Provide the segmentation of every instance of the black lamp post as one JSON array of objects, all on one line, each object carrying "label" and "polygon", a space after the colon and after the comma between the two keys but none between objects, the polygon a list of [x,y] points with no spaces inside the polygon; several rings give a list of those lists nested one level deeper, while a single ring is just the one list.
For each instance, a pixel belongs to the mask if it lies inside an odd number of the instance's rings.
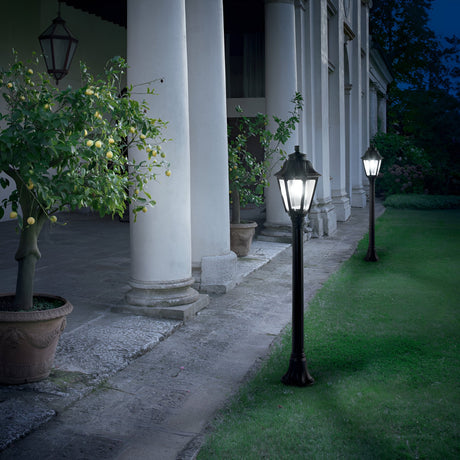
[{"label": "black lamp post", "polygon": [[370,195],[369,218],[369,245],[367,253],[365,257],[365,261],[378,261],[378,259],[375,248],[375,180],[379,173],[382,157],[374,145],[371,145],[362,157],[362,159],[366,175],[369,179],[370,185]]},{"label": "black lamp post", "polygon": [[53,76],[57,84],[59,80],[63,78],[68,73],[78,42],[78,41],[72,34],[66,25],[64,20],[60,17],[60,0],[59,2],[58,15],[53,22],[39,37],[41,47],[48,73]]},{"label": "black lamp post", "polygon": [[293,258],[292,275],[293,279],[292,286],[292,351],[288,371],[282,378],[282,382],[287,385],[300,386],[311,385],[314,381],[308,372],[304,347],[304,279],[303,256],[303,233],[305,216],[310,210],[318,179],[321,175],[315,171],[310,161],[308,161],[305,154],[299,152],[299,146],[295,146],[295,152],[288,157],[281,169],[276,175],[280,189],[285,209],[292,221],[292,250]]}]

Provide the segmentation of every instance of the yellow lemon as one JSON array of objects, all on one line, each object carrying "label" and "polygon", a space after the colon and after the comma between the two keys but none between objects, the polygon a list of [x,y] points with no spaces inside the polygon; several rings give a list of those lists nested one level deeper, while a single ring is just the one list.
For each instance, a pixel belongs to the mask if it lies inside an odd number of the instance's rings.
[{"label": "yellow lemon", "polygon": [[101,148],[102,146],[102,142],[99,140],[95,142],[95,146],[98,148]]},{"label": "yellow lemon", "polygon": [[33,217],[28,217],[27,219],[27,223],[30,225],[34,225],[35,223],[35,218]]},{"label": "yellow lemon", "polygon": [[157,151],[156,150],[152,150],[152,156],[156,157],[155,156],[157,155]]},{"label": "yellow lemon", "polygon": [[54,223],[57,222],[57,217],[54,215],[50,217],[50,221]]},{"label": "yellow lemon", "polygon": [[135,195],[139,195],[139,190],[137,189],[135,189],[134,193]]},{"label": "yellow lemon", "polygon": [[108,141],[109,144],[114,144],[115,142],[113,138],[109,138]]},{"label": "yellow lemon", "polygon": [[8,88],[12,88],[13,86],[13,84],[12,83],[8,83],[7,86]]},{"label": "yellow lemon", "polygon": [[50,105],[49,104],[45,104],[44,106],[45,110],[46,110],[50,109]]},{"label": "yellow lemon", "polygon": [[107,159],[112,159],[113,157],[113,153],[110,151],[109,150],[106,154]]},{"label": "yellow lemon", "polygon": [[85,94],[88,95],[93,95],[94,93],[94,91],[92,89],[88,88],[87,90],[86,88]]},{"label": "yellow lemon", "polygon": [[17,212],[13,211],[10,213],[10,218],[13,219],[17,218]]},{"label": "yellow lemon", "polygon": [[86,143],[87,146],[89,147],[93,146],[94,142],[92,140],[88,140]]},{"label": "yellow lemon", "polygon": [[140,139],[144,140],[145,138],[146,140],[146,135],[142,134],[140,135]]},{"label": "yellow lemon", "polygon": [[21,101],[25,101],[25,97],[21,95],[20,98]]},{"label": "yellow lemon", "polygon": [[147,207],[143,207],[142,212],[146,213],[147,211]]},{"label": "yellow lemon", "polygon": [[32,190],[34,186],[33,182],[30,180],[29,181],[27,185],[27,188],[30,190]]},{"label": "yellow lemon", "polygon": [[136,131],[135,127],[130,127],[129,130],[131,133],[135,133]]},{"label": "yellow lemon", "polygon": [[28,71],[28,73],[32,75],[34,73],[32,69],[29,68]]},{"label": "yellow lemon", "polygon": [[84,136],[86,137],[88,134],[88,132],[85,128],[84,130]]},{"label": "yellow lemon", "polygon": [[167,170],[166,169],[165,174],[167,177],[171,176],[171,171],[170,170]]}]

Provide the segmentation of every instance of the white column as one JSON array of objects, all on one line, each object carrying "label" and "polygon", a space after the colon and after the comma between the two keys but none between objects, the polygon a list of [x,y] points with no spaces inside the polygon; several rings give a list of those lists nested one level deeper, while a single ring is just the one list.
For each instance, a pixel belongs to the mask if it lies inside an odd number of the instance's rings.
[{"label": "white column", "polygon": [[332,203],[334,207],[338,221],[346,221],[350,217],[351,209],[349,198],[346,189],[346,137],[345,132],[346,128],[345,107],[344,70],[344,27],[343,29],[344,18],[343,3],[339,1],[337,13],[329,19],[329,36],[330,42],[328,47],[330,53],[329,60],[332,64],[333,68],[329,75],[329,132],[331,180]]},{"label": "white column", "polygon": [[224,30],[223,25],[223,7],[222,0],[186,0],[186,10],[190,129],[191,171],[191,192],[192,214],[191,212],[193,274],[202,291],[213,292],[225,292],[235,285],[236,255],[230,251],[229,197],[227,131],[225,80]]},{"label": "white column", "polygon": [[315,150],[313,156],[313,166],[322,175],[319,179],[316,191],[315,202],[310,213],[310,218],[314,236],[331,235],[337,230],[337,219],[334,207],[331,202],[330,157],[329,130],[329,97],[328,86],[329,82],[328,41],[328,13],[326,0],[311,2],[313,54],[312,59],[314,94],[313,93],[314,113]]},{"label": "white column", "polygon": [[304,105],[303,114],[305,118],[306,128],[306,145],[304,153],[306,153],[311,161],[315,150],[315,140],[314,121],[315,117],[314,104],[313,100],[315,91],[313,72],[313,51],[314,47],[313,34],[313,25],[312,2],[310,1],[306,3],[305,14],[305,46],[306,80],[304,99]]},{"label": "white column", "polygon": [[307,87],[307,54],[306,50],[307,42],[306,17],[306,7],[303,0],[296,0],[295,7],[296,50],[297,60],[296,64],[297,68],[297,89],[301,94],[304,100],[304,104],[303,109],[300,113],[299,133],[298,135],[300,150],[303,153],[311,153],[311,150],[308,139],[307,120],[306,101]]},{"label": "white column", "polygon": [[369,89],[369,115],[370,123],[369,121],[370,137],[371,139],[378,131],[378,100],[377,89],[374,84],[371,83]]},{"label": "white column", "polygon": [[[133,85],[162,78],[164,82],[155,84],[158,95],[149,97],[151,118],[160,118],[168,122],[167,137],[173,138],[163,147],[173,175],[169,178],[161,177],[159,181],[148,184],[148,189],[157,204],[146,213],[138,215],[136,223],[132,217],[130,224],[131,246],[131,288],[126,297],[129,304],[144,307],[139,309],[147,314],[186,318],[203,306],[204,299],[192,288],[191,263],[190,171],[189,124],[185,12],[185,0],[129,0],[127,5],[128,21],[128,83]],[[145,152],[129,151],[131,158],[138,159],[145,157]]]},{"label": "white column", "polygon": [[361,0],[355,0],[353,11],[353,26],[356,36],[349,44],[351,48],[350,56],[351,64],[351,79],[352,87],[350,103],[351,107],[351,116],[350,161],[352,188],[352,192],[351,203],[353,207],[365,207],[366,203],[366,195],[363,186],[363,169],[361,157],[364,154],[362,140],[363,117],[362,106],[362,93],[363,89],[362,82],[362,71],[361,42],[362,38],[361,29]]},{"label": "white column", "polygon": [[378,97],[378,119],[379,131],[385,133],[387,132],[387,122],[386,101],[386,95],[382,95]]},{"label": "white column", "polygon": [[[270,129],[275,130],[277,126],[272,119],[272,115],[285,119],[289,117],[293,109],[292,100],[297,89],[295,14],[294,0],[266,0],[265,7],[265,55],[266,77],[266,112],[270,120],[269,125]],[[266,207],[267,213],[265,227],[262,233],[267,236],[278,236],[290,238],[290,220],[282,205],[281,196],[275,177],[269,177],[270,185],[266,190]],[[298,144],[298,134],[296,130],[283,148],[289,154],[294,152],[294,146]],[[281,167],[282,163],[277,157],[272,160],[272,174],[277,172]]]},{"label": "white column", "polygon": [[[371,130],[370,125],[370,92],[369,69],[369,39],[368,26],[369,12],[368,1],[366,1],[361,4],[361,33],[362,65],[362,78],[363,96],[362,100],[363,106],[363,132],[362,130],[363,138],[363,150],[366,151],[370,143],[370,134]],[[363,178],[363,179],[367,186],[368,178]]]}]

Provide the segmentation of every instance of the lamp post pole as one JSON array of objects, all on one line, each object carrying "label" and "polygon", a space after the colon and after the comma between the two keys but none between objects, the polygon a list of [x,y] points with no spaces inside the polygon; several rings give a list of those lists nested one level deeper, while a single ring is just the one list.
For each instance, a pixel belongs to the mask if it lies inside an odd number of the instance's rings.
[{"label": "lamp post pole", "polygon": [[304,351],[304,282],[303,249],[304,219],[311,207],[319,175],[313,168],[311,162],[307,160],[306,155],[299,152],[299,146],[295,146],[295,152],[288,157],[281,169],[276,175],[280,189],[285,209],[292,221],[292,255],[293,259],[292,268],[292,351],[288,370],[281,380],[285,385],[300,386],[310,385],[315,382],[308,372],[306,358]]},{"label": "lamp post pole", "polygon": [[307,365],[306,356],[304,352],[304,278],[303,255],[303,241],[304,223],[305,215],[299,213],[291,214],[292,228],[292,255],[293,259],[292,268],[292,349],[288,371],[282,378],[282,383],[287,385],[304,386],[310,385],[315,382],[308,372]]},{"label": "lamp post pole", "polygon": [[369,218],[369,244],[367,253],[365,257],[365,261],[378,261],[375,246],[375,176],[369,176],[370,190]]}]

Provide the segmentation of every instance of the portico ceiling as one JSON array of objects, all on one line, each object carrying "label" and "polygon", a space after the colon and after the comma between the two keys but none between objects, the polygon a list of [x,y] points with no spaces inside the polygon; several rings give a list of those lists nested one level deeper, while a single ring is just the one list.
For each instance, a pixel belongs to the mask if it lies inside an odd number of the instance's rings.
[{"label": "portico ceiling", "polygon": [[[60,0],[65,4],[94,15],[118,25],[126,28],[127,24],[127,0]],[[231,23],[232,27],[247,29],[249,24],[250,28],[260,29],[260,19],[264,17],[256,13],[263,7],[264,0],[224,0],[226,30]],[[244,10],[244,14],[240,13]]]},{"label": "portico ceiling", "polygon": [[61,0],[66,4],[75,8],[98,16],[103,19],[123,27],[126,27],[127,19],[127,0],[100,0],[96,1],[92,0]]}]

